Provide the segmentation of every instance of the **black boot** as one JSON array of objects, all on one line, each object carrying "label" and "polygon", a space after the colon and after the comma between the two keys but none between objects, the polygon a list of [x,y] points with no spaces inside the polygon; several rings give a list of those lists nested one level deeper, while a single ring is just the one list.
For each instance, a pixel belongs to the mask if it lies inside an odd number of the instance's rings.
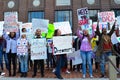
[{"label": "black boot", "polygon": [[27,72],[25,72],[24,75],[24,77],[27,77]]},{"label": "black boot", "polygon": [[21,71],[21,76],[19,77],[23,77],[24,75],[23,71],[22,73]]}]

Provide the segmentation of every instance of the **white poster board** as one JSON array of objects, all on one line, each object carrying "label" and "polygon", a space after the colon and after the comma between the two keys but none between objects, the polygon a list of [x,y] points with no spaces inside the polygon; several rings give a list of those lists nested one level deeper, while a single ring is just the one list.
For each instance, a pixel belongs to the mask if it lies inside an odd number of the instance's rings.
[{"label": "white poster board", "polygon": [[115,20],[115,16],[114,11],[107,11],[105,12],[99,12],[98,14],[98,18],[100,22],[114,22]]},{"label": "white poster board", "polygon": [[82,63],[82,59],[80,54],[80,50],[76,50],[78,51],[74,51],[73,53],[67,54],[67,58],[72,60],[72,65],[82,64],[80,63]]},{"label": "white poster board", "polygon": [[65,54],[72,53],[72,36],[55,36],[57,37],[53,37],[54,53],[54,55]]},{"label": "white poster board", "polygon": [[36,30],[36,29],[40,29],[42,33],[43,32],[47,33],[48,32],[48,28],[49,20],[43,19],[32,19],[32,28],[34,33]]},{"label": "white poster board", "polygon": [[28,53],[28,41],[25,39],[18,39],[17,42],[17,55],[26,55],[24,54]]},{"label": "white poster board", "polygon": [[31,44],[31,60],[38,60],[43,59],[47,59],[47,52],[46,43],[46,39],[44,38],[40,39],[32,39]]},{"label": "white poster board", "polygon": [[60,30],[62,35],[67,34],[72,34],[71,26],[70,25],[69,21],[64,21],[66,22],[56,22],[54,23],[55,29],[59,29]]},{"label": "white poster board", "polygon": [[3,27],[4,21],[0,21],[0,36],[2,36],[3,32]]},{"label": "white poster board", "polygon": [[82,30],[88,30],[89,34],[92,34],[92,26],[91,26],[87,24],[81,26]]},{"label": "white poster board", "polygon": [[19,28],[18,27],[18,23],[17,25],[18,19],[18,13],[16,12],[5,12],[4,17],[4,28],[5,32],[17,32]]},{"label": "white poster board", "polygon": [[78,23],[79,25],[83,25],[88,24],[89,16],[88,8],[86,7],[84,8],[77,9],[78,21]]},{"label": "white poster board", "polygon": [[[21,35],[24,34],[26,34],[26,36],[29,42],[30,44],[30,42],[34,35],[33,36],[34,33],[32,31],[32,23],[23,23],[21,27],[20,26],[20,31]],[[22,32],[23,27],[25,30],[26,28],[26,32]]]},{"label": "white poster board", "polygon": [[113,33],[111,37],[111,41],[113,45],[114,44],[118,43],[118,41],[117,37],[115,33]]}]

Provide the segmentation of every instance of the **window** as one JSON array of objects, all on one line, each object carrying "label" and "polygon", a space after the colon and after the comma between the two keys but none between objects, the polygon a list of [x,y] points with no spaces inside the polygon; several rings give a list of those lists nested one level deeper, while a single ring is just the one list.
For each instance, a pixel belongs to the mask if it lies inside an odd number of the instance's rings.
[{"label": "window", "polygon": [[92,19],[93,21],[97,21],[98,12],[101,10],[89,10],[89,15],[91,20]]},{"label": "window", "polygon": [[69,21],[72,28],[72,11],[68,10],[70,11],[55,11],[55,22],[56,22]]},{"label": "window", "polygon": [[70,6],[71,4],[71,0],[56,0],[56,6]]},{"label": "window", "polygon": [[39,12],[35,11],[37,12],[29,12],[28,15],[28,22],[32,22],[32,18],[36,18],[43,19],[44,17],[44,12],[40,11],[42,12],[38,11]]}]

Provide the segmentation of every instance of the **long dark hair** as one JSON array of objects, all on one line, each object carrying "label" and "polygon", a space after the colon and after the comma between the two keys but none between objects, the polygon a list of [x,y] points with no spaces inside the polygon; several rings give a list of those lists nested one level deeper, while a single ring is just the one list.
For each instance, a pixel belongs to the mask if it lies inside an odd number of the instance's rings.
[{"label": "long dark hair", "polygon": [[9,36],[11,38],[15,38],[16,37],[16,33],[14,31],[14,36],[12,37],[11,35],[12,31],[11,33],[10,31]]},{"label": "long dark hair", "polygon": [[58,36],[57,35],[59,29],[56,29],[54,32],[54,36]]}]

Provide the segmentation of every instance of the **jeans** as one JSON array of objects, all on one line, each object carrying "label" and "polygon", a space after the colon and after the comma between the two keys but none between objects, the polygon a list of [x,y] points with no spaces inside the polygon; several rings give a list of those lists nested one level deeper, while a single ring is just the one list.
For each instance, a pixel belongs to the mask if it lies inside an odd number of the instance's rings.
[{"label": "jeans", "polygon": [[105,73],[105,61],[106,61],[108,56],[110,56],[112,54],[110,50],[109,52],[104,52],[100,57],[100,64],[101,74],[104,75]]},{"label": "jeans", "polygon": [[92,58],[92,51],[81,51],[81,55],[83,63],[82,61],[82,71],[83,75],[86,75],[86,65],[88,62],[89,70],[89,74],[92,75],[93,74],[92,71],[92,60],[91,62]]},{"label": "jeans", "polygon": [[23,71],[23,73],[28,71],[28,54],[24,55],[20,55],[19,57],[20,65],[20,69],[22,73]]},{"label": "jeans", "polygon": [[56,65],[56,69],[55,73],[58,77],[59,76],[61,75],[61,71],[60,73],[62,67],[65,65],[65,61],[66,59],[64,55],[58,55],[57,58]]},{"label": "jeans", "polygon": [[0,66],[2,71],[3,69],[3,52],[2,54],[3,50],[2,52],[2,46],[0,46]]},{"label": "jeans", "polygon": [[7,54],[6,55],[5,50],[4,52],[2,46],[0,46],[0,64],[2,71],[3,69],[3,56],[4,58],[7,71],[8,69],[9,71],[9,66]]}]

